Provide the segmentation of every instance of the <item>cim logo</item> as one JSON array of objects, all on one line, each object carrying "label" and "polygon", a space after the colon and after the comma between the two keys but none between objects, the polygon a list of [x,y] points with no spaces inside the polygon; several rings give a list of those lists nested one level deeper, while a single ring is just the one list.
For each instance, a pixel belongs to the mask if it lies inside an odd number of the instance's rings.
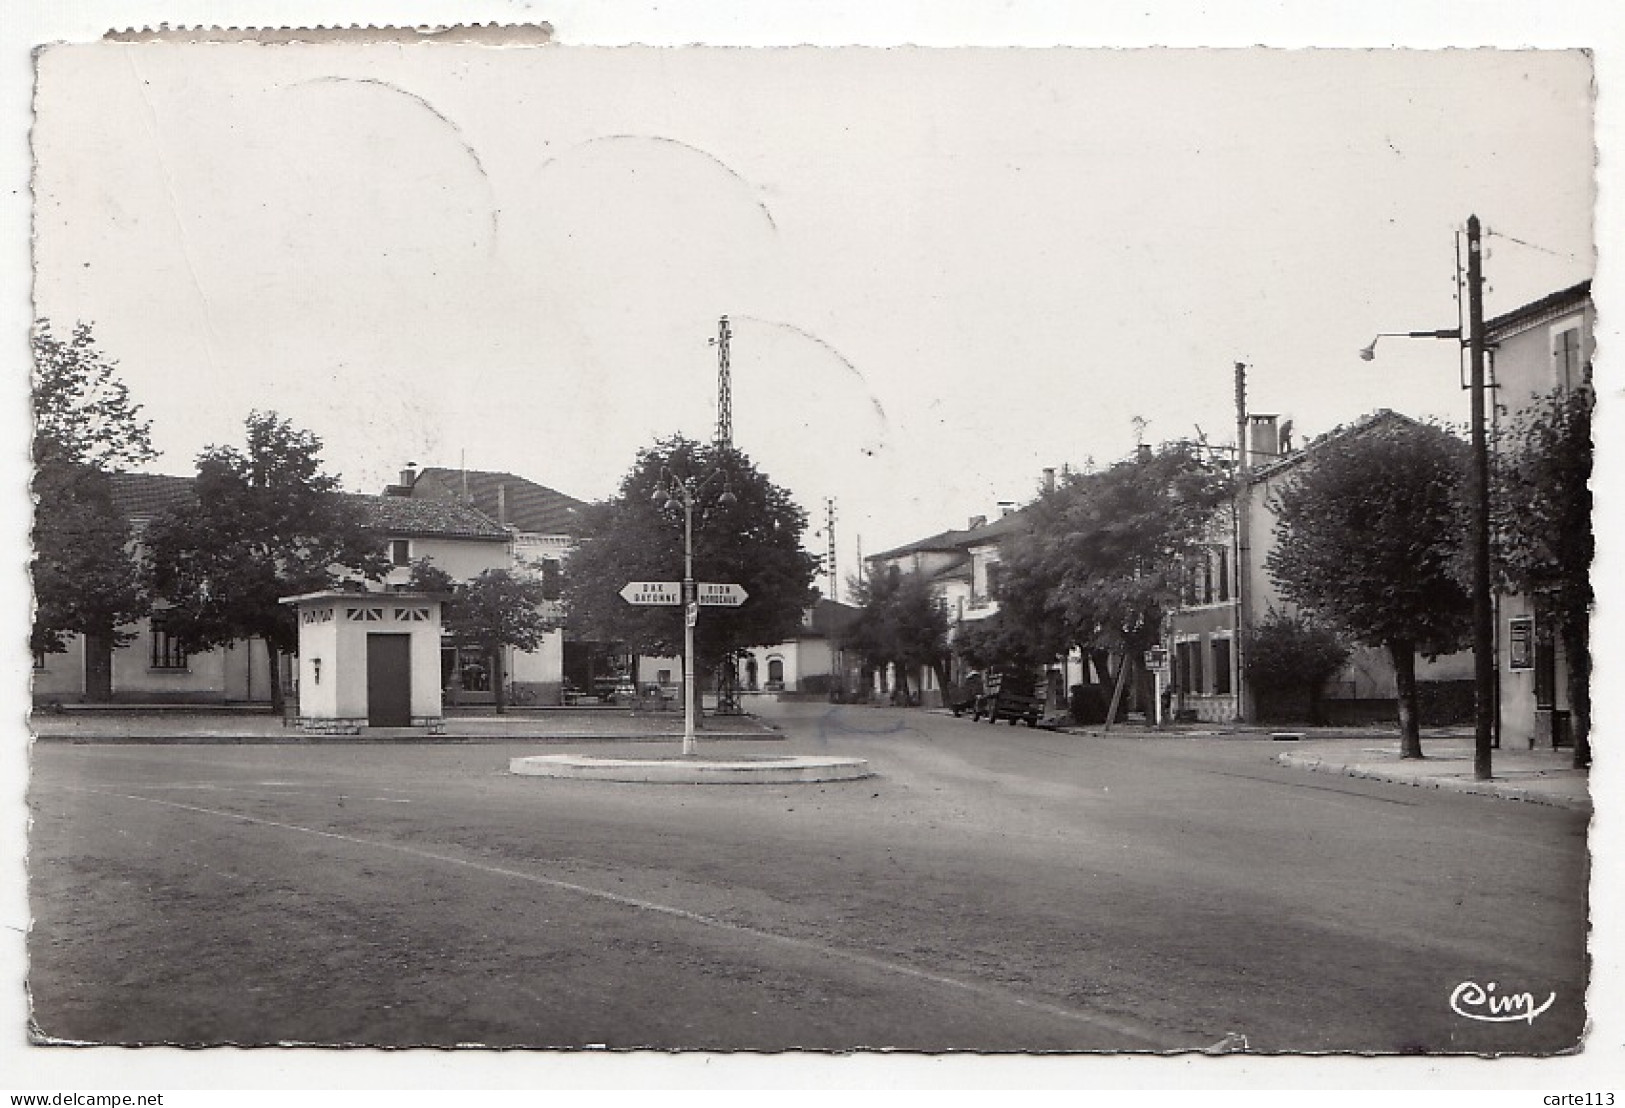
[{"label": "cim logo", "polygon": [[1450,1007],[1457,1015],[1477,1021],[1501,1023],[1523,1021],[1532,1025],[1535,1018],[1549,1009],[1555,1000],[1555,992],[1549,994],[1545,1001],[1537,1006],[1533,994],[1527,992],[1498,994],[1496,982],[1491,982],[1486,986],[1469,981],[1456,986],[1450,997]]}]

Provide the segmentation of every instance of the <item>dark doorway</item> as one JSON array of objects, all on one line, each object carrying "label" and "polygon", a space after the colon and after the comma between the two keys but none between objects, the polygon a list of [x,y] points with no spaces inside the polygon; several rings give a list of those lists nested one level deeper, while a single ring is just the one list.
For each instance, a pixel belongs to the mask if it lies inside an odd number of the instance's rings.
[{"label": "dark doorway", "polygon": [[406,727],[411,725],[410,638],[408,634],[370,634],[367,638],[368,725],[374,727]]},{"label": "dark doorway", "polygon": [[85,683],[85,700],[104,704],[112,701],[112,669],[113,639],[108,635],[86,634],[83,640]]}]

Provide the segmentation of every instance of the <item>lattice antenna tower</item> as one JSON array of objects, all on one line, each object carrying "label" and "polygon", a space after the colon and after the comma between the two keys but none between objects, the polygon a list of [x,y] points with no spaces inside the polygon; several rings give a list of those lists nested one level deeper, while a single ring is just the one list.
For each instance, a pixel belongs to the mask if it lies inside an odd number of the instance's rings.
[{"label": "lattice antenna tower", "polygon": [[829,599],[838,602],[838,586],[836,524],[836,503],[834,497],[826,497],[825,503],[826,511],[826,524],[825,528],[826,542],[826,572],[829,585]]},{"label": "lattice antenna tower", "polygon": [[731,333],[728,317],[724,315],[719,320],[718,335],[710,342],[718,348],[717,413],[714,446],[731,448],[733,444],[732,429],[731,378],[729,344]]}]

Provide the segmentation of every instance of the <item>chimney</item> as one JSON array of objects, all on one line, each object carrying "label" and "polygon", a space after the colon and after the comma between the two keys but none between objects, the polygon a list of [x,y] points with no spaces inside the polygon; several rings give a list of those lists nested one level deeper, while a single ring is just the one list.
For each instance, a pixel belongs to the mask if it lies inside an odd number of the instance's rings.
[{"label": "chimney", "polygon": [[499,483],[497,487],[497,522],[502,526],[507,526],[507,508],[506,487],[505,483]]},{"label": "chimney", "polygon": [[1280,453],[1280,448],[1277,424],[1277,414],[1255,414],[1249,416],[1250,432],[1250,450],[1253,457],[1262,460],[1275,459]]},{"label": "chimney", "polygon": [[1054,493],[1056,485],[1056,470],[1052,467],[1047,467],[1042,470],[1043,476],[1043,485],[1045,493]]},{"label": "chimney", "polygon": [[1000,514],[1001,518],[1010,514],[1015,510],[1015,502],[1003,501],[997,505],[1000,510]]},{"label": "chimney", "polygon": [[398,484],[386,486],[384,496],[410,497],[416,480],[415,463],[407,462],[405,468],[400,471]]},{"label": "chimney", "polygon": [[1137,461],[1146,462],[1151,460],[1153,456],[1152,446],[1142,443],[1137,446]]},{"label": "chimney", "polygon": [[984,515],[977,515],[969,518],[967,526],[967,530],[974,530],[985,525],[988,518]]}]

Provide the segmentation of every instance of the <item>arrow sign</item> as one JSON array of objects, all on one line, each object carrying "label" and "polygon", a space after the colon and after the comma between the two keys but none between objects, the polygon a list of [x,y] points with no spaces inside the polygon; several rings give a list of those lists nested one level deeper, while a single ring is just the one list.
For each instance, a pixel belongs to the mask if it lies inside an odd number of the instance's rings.
[{"label": "arrow sign", "polygon": [[654,582],[648,581],[635,581],[627,583],[620,592],[620,596],[629,603],[640,606],[658,605],[663,606],[680,606],[682,602],[681,582],[671,581]]},{"label": "arrow sign", "polygon": [[747,593],[740,585],[733,583],[716,583],[698,582],[698,604],[705,606],[737,607],[743,604],[748,597]]}]

